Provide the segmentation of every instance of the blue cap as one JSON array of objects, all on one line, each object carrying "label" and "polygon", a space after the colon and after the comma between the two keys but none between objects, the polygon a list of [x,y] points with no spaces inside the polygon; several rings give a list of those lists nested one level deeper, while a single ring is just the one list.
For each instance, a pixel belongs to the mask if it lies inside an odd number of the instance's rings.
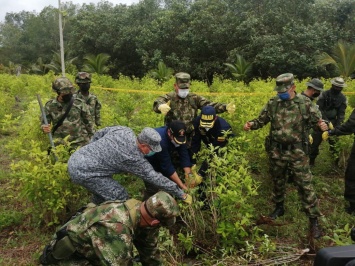
[{"label": "blue cap", "polygon": [[212,128],[214,124],[216,117],[216,112],[214,107],[210,106],[205,106],[202,108],[201,115],[200,126],[203,127]]}]

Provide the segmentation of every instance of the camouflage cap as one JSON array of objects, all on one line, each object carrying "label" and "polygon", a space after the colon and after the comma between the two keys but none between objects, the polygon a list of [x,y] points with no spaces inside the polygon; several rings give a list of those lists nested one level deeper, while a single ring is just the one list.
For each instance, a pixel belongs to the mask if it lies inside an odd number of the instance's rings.
[{"label": "camouflage cap", "polygon": [[161,138],[158,132],[152,128],[148,127],[145,127],[141,132],[137,137],[137,138],[140,143],[149,145],[152,151],[156,152],[160,152],[162,149],[160,145]]},{"label": "camouflage cap", "polygon": [[176,222],[176,218],[179,214],[179,208],[177,203],[174,198],[167,193],[162,191],[159,191],[159,192],[155,194],[146,200],[146,205],[147,209],[151,216],[159,220],[162,225],[165,226],[171,226]]},{"label": "camouflage cap", "polygon": [[189,88],[190,86],[190,75],[188,73],[182,72],[178,72],[180,73],[175,74],[176,82],[179,88],[182,89]]},{"label": "camouflage cap", "polygon": [[75,81],[77,84],[80,83],[91,83],[91,74],[86,72],[78,72],[76,76]]},{"label": "camouflage cap", "polygon": [[344,80],[344,79],[340,77],[337,77],[335,78],[330,81],[334,86],[342,88],[347,86],[347,85]]},{"label": "camouflage cap", "polygon": [[275,91],[280,92],[286,92],[288,86],[294,84],[294,75],[291,73],[280,74],[276,79],[276,86],[274,89]]},{"label": "camouflage cap", "polygon": [[52,89],[57,92],[60,93],[74,93],[75,90],[73,85],[69,79],[65,77],[61,77],[59,78],[58,78],[52,82]]},{"label": "camouflage cap", "polygon": [[307,85],[305,86],[309,87],[314,88],[314,89],[319,91],[323,91],[324,85],[319,79],[315,78],[314,78],[305,84]]}]

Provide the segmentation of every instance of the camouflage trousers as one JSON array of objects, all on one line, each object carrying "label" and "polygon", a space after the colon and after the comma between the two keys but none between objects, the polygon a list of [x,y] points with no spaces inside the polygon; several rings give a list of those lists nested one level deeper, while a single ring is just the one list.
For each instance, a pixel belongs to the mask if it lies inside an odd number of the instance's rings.
[{"label": "camouflage trousers", "polygon": [[[109,231],[103,231],[104,235],[97,235],[98,228],[105,229],[98,224],[93,225],[85,232],[79,234],[72,232],[67,232],[66,228],[70,221],[53,235],[51,243],[45,247],[43,253],[40,257],[40,261],[41,265],[79,266],[100,265],[108,265],[114,256],[114,262],[112,265],[133,266],[133,240],[130,233],[130,229],[122,227],[123,228],[119,243],[116,239],[114,249],[111,247],[107,250],[100,244],[107,243],[113,239]],[[116,253],[111,253],[113,249]]]},{"label": "camouflage trousers", "polygon": [[294,182],[297,187],[303,208],[309,218],[314,218],[322,215],[318,208],[318,202],[312,183],[312,175],[309,166],[309,158],[302,149],[283,150],[275,147],[269,153],[269,171],[273,179],[273,201],[276,203],[283,202],[285,198],[287,175],[287,170],[291,170],[294,174]]},{"label": "camouflage trousers", "polygon": [[140,260],[142,266],[158,266],[162,265],[160,259],[160,255],[158,247],[159,227],[150,227],[146,228],[138,228],[135,233],[135,236],[133,242],[139,254]]}]

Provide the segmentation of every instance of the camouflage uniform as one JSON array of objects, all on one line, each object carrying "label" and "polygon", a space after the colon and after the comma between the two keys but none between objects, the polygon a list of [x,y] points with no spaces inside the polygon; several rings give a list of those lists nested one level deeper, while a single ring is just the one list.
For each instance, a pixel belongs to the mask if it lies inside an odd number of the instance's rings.
[{"label": "camouflage uniform", "polygon": [[[63,122],[61,126],[58,127],[54,134],[54,138],[62,139],[70,135],[69,140],[72,144],[73,147],[83,146],[89,142],[94,133],[93,122],[88,108],[84,102],[80,99],[74,99],[73,104],[69,112]],[[59,102],[57,98],[50,100],[46,103],[44,108],[49,125],[50,123],[54,127],[64,114],[67,108],[69,103],[65,102]],[[69,80],[65,78],[59,78],[54,82],[57,89],[59,86],[62,89],[56,90],[59,93],[72,93],[73,88]]]},{"label": "camouflage uniform", "polygon": [[250,121],[248,121],[253,123],[250,129],[255,130],[261,128],[270,122],[271,124],[270,134],[266,141],[266,145],[269,157],[270,167],[270,173],[273,178],[274,186],[273,202],[278,203],[283,202],[285,197],[286,171],[289,167],[294,173],[294,181],[298,188],[301,198],[303,207],[308,217],[313,218],[320,216],[321,214],[318,208],[318,201],[311,182],[312,176],[309,167],[309,163],[307,154],[309,129],[316,126],[321,118],[319,112],[316,107],[310,100],[303,96],[298,94],[292,100],[282,100],[277,96],[269,100],[261,112],[258,118]]},{"label": "camouflage uniform", "polygon": [[73,95],[75,97],[79,99],[82,99],[86,104],[87,105],[93,120],[95,122],[96,126],[100,126],[101,124],[101,115],[100,113],[102,106],[96,95],[90,93],[88,96],[84,96],[79,90],[77,93]]},{"label": "camouflage uniform", "polygon": [[[226,107],[227,105],[222,103],[212,102],[208,100],[203,97],[193,93],[190,93],[184,98],[179,97],[175,91],[159,97],[154,101],[153,110],[157,113],[161,113],[159,109],[158,109],[161,104],[167,104],[170,100],[170,110],[165,117],[165,125],[169,124],[172,120],[178,120],[182,121],[186,124],[187,130],[188,135],[192,133],[193,129],[192,120],[197,116],[200,109],[204,106],[209,105],[214,107],[217,113],[222,113],[227,111]],[[190,75],[186,73],[176,73],[176,80],[177,82],[181,81],[189,84],[190,80]]]},{"label": "camouflage uniform", "polygon": [[[83,100],[87,105],[91,114],[93,122],[94,121],[97,127],[101,125],[101,110],[102,106],[96,95],[92,94],[87,91],[88,95],[83,95],[83,94],[80,89],[76,94],[72,95],[75,97]],[[91,76],[89,73],[85,72],[79,72],[76,77],[76,83],[80,86],[78,87],[82,86],[79,84],[90,84],[91,82]]]},{"label": "camouflage uniform", "polygon": [[[98,203],[109,200],[125,200],[129,198],[126,190],[117,181],[112,178],[112,175],[121,172],[127,172],[138,176],[147,182],[160,189],[164,190],[177,197],[182,199],[184,192],[172,181],[155,171],[139,149],[137,143],[137,137],[130,128],[121,126],[115,126],[111,127],[107,127],[98,131],[93,137],[91,143],[81,148],[72,154],[68,162],[68,171],[72,181],[81,185],[88,189],[94,195],[93,202]],[[144,129],[139,136],[149,134],[151,138],[155,138],[160,150],[156,150],[158,153],[161,149],[159,143],[161,139],[158,133],[154,129],[148,128],[149,130]]]},{"label": "camouflage uniform", "polygon": [[[347,100],[345,95],[340,90],[347,85],[342,78],[336,78],[331,80],[332,85],[331,89],[323,92],[319,97],[317,103],[319,109],[322,113],[322,118],[332,123],[334,127],[340,126],[344,122],[346,107],[347,109]],[[322,141],[322,134],[319,130],[313,132],[312,136],[314,140],[310,150],[310,158],[313,164],[315,160],[319,153],[319,147]],[[338,157],[335,147],[337,141],[336,137],[329,139],[330,149],[334,157]],[[342,88],[339,90],[334,89],[334,86]],[[337,158],[336,162],[339,160]]]},{"label": "camouflage uniform", "polygon": [[179,213],[179,209],[175,200],[168,194],[164,192],[159,192],[149,198],[145,203],[132,199],[125,202],[113,201],[106,202],[100,205],[89,204],[90,206],[81,213],[79,213],[63,226],[57,232],[53,237],[51,244],[46,247],[39,261],[44,265],[50,265],[54,264],[63,265],[132,265],[133,249],[133,243],[138,251],[141,259],[142,265],[161,265],[161,262],[155,256],[157,250],[157,246],[150,246],[149,235],[142,234],[143,230],[157,227],[148,227],[144,228],[140,227],[141,219],[142,215],[141,211],[144,207],[151,216],[160,221],[160,225],[165,226],[170,226],[174,224]]}]

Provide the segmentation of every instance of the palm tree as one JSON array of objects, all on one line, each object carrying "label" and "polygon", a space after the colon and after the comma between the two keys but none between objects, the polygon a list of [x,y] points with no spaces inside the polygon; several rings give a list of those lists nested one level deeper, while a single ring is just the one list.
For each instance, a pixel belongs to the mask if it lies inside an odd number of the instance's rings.
[{"label": "palm tree", "polygon": [[158,68],[154,70],[151,70],[149,73],[150,76],[155,79],[158,80],[159,85],[163,85],[162,84],[170,79],[173,73],[173,69],[168,67],[161,61],[158,64]]},{"label": "palm tree", "polygon": [[[58,74],[62,72],[61,67],[61,57],[59,52],[54,52],[53,57],[53,58],[50,63],[51,64],[46,64],[45,67],[55,72],[55,74]],[[66,54],[65,57],[66,59],[64,63],[65,65],[65,69],[67,70],[70,68],[76,68],[74,64],[77,59],[77,57],[71,58],[67,58]]]},{"label": "palm tree", "polygon": [[85,71],[91,73],[103,74],[108,72],[109,71],[109,67],[107,66],[106,65],[110,57],[109,55],[104,53],[101,53],[96,56],[94,55],[88,55],[84,57],[85,62],[83,66],[83,71]]},{"label": "palm tree", "polygon": [[334,65],[339,74],[345,78],[350,77],[355,70],[355,44],[349,44],[340,40],[334,48],[331,55],[325,52],[321,53],[320,55],[316,57],[317,64],[322,66],[329,65]]},{"label": "palm tree", "polygon": [[47,71],[48,73],[48,68],[47,68],[45,63],[44,65],[43,59],[40,57],[38,58],[36,63],[31,65],[31,71],[36,74],[42,75],[46,74]]},{"label": "palm tree", "polygon": [[237,55],[237,58],[235,64],[225,63],[223,64],[226,65],[231,73],[237,80],[242,81],[243,81],[245,84],[248,77],[248,74],[251,72],[252,68],[252,63],[246,61],[241,55]]}]

